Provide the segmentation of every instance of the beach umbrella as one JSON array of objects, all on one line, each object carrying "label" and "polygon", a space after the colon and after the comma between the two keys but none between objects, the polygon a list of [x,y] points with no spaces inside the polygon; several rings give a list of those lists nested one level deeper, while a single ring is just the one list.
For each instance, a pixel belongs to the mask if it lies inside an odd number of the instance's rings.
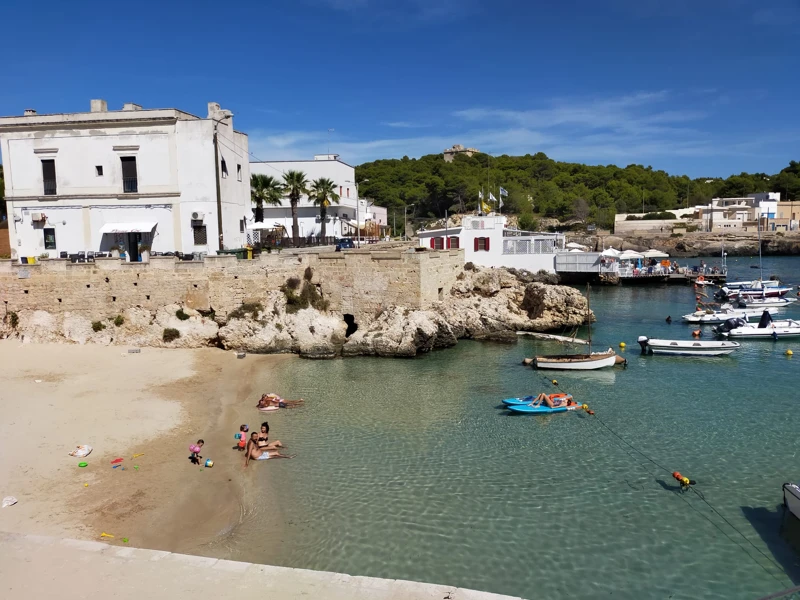
[{"label": "beach umbrella", "polygon": [[649,249],[643,253],[643,256],[647,258],[669,258],[669,254],[653,249]]},{"label": "beach umbrella", "polygon": [[588,250],[588,247],[584,245],[580,244],[576,242],[568,242],[565,247],[571,249],[575,249],[579,250],[584,251]]},{"label": "beach umbrella", "polygon": [[616,258],[620,256],[620,252],[612,247],[609,247],[601,252],[601,256],[608,257],[612,257]]},{"label": "beach umbrella", "polygon": [[631,260],[640,259],[644,258],[644,255],[631,250],[627,250],[620,254],[618,258],[621,260]]}]

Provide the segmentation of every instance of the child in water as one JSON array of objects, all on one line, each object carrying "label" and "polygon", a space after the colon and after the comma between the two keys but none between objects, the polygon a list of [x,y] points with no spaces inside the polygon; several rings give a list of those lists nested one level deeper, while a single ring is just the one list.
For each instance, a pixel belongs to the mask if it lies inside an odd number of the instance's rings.
[{"label": "child in water", "polygon": [[248,425],[244,424],[240,426],[240,431],[235,435],[235,439],[237,439],[237,445],[232,448],[234,449],[238,449],[238,451],[244,451],[247,443],[247,434],[249,430]]},{"label": "child in water", "polygon": [[204,444],[204,439],[199,439],[196,444],[191,445],[189,449],[191,453],[190,459],[193,464],[200,464],[200,460],[203,457],[199,454]]}]

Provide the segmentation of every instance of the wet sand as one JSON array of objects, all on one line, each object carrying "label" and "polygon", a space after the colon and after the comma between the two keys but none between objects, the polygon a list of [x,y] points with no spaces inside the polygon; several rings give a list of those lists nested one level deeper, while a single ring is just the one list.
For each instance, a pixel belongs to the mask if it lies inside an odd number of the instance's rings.
[{"label": "wet sand", "polygon": [[[186,350],[142,349],[140,354],[129,354],[126,347],[21,344],[17,339],[0,341],[0,450],[0,496],[16,496],[18,505],[0,510],[0,531],[98,540],[103,532],[116,536],[103,541],[141,547],[235,559],[230,538],[255,501],[273,502],[273,491],[260,488],[260,497],[246,492],[254,483],[259,464],[243,469],[243,454],[232,450],[240,423],[248,423],[253,431],[263,419],[253,406],[260,391],[252,388],[254,379],[272,385],[269,366],[295,358],[291,356],[250,356],[240,361],[233,353],[216,349]],[[214,460],[213,469],[190,464],[188,446],[199,438],[206,440],[201,456]],[[92,444],[94,451],[85,460],[68,456],[77,444]],[[124,458],[119,468],[112,468],[111,460]],[[90,464],[85,469],[77,466],[82,460]]]}]

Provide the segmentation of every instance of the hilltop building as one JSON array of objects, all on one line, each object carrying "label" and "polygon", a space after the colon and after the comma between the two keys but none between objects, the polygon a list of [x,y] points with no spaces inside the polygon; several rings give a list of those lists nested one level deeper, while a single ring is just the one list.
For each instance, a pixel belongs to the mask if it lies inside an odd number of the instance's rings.
[{"label": "hilltop building", "polygon": [[455,144],[450,148],[443,150],[444,158],[445,162],[452,162],[457,154],[462,154],[471,157],[476,153],[481,152],[475,148],[466,148],[460,144]]},{"label": "hilltop building", "polygon": [[190,255],[216,254],[219,249],[241,247],[245,240],[245,222],[251,215],[247,135],[234,130],[232,113],[211,102],[205,119],[177,109],[146,109],[128,102],[119,111],[109,110],[105,100],[92,100],[89,112],[40,115],[30,108],[21,116],[0,118],[0,149],[5,172],[5,194],[8,205],[9,235],[12,257],[63,257],[121,250],[129,261],[140,261],[143,253],[181,252]]}]

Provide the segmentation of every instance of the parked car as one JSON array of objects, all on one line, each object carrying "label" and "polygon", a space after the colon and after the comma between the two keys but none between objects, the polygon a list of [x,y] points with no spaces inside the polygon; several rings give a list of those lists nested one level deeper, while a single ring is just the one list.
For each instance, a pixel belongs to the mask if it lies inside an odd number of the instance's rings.
[{"label": "parked car", "polygon": [[356,244],[352,238],[341,238],[336,242],[335,251],[339,252],[343,250],[352,249],[356,248]]}]

